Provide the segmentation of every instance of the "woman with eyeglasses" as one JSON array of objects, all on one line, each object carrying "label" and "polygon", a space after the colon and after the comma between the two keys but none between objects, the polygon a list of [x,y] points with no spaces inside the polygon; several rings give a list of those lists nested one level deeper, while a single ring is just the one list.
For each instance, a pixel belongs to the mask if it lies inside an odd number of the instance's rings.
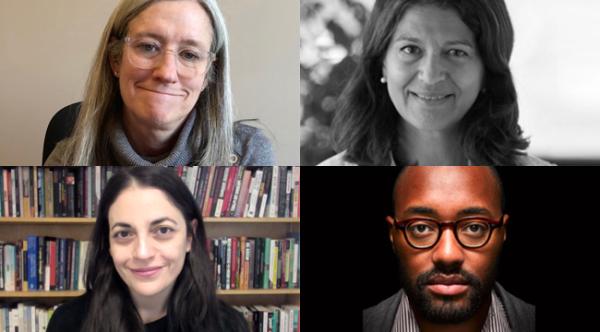
[{"label": "woman with eyeglasses", "polygon": [[46,165],[185,165],[273,165],[274,159],[271,142],[258,128],[233,122],[232,100],[229,71],[228,38],[224,19],[215,0],[184,0],[172,1],[150,0],[122,0],[112,14],[103,33],[88,80],[83,101],[71,136],[58,143],[46,161]]},{"label": "woman with eyeglasses", "polygon": [[98,214],[87,255],[85,274],[86,294],[58,307],[52,316],[47,331],[52,332],[101,332],[105,331],[150,332],[194,332],[198,331],[231,332],[248,332],[248,325],[240,313],[217,298],[209,254],[206,249],[207,240],[202,218],[194,198],[184,183],[175,174],[174,169],[163,167],[139,167],[129,169],[125,168],[109,180],[103,193],[98,208]]}]

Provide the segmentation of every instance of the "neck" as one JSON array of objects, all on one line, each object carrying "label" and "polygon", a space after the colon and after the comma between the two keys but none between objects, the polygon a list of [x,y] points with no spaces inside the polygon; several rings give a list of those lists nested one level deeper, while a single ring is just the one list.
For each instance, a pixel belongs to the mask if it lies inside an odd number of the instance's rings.
[{"label": "neck", "polygon": [[487,318],[491,303],[491,296],[489,296],[483,303],[475,314],[469,319],[463,322],[456,324],[438,324],[427,321],[420,314],[415,311],[415,316],[421,332],[471,332],[469,331],[477,332],[481,331]]},{"label": "neck", "polygon": [[140,121],[138,121],[131,116],[128,111],[123,113],[123,129],[132,147],[140,156],[147,157],[155,157],[163,155],[171,151],[174,147],[185,121],[185,120],[173,128],[151,128]]},{"label": "neck", "polygon": [[396,158],[407,164],[430,165],[467,165],[468,161],[462,150],[460,143],[460,135],[457,129],[430,131],[420,130],[403,121],[400,124],[400,131],[399,144],[395,153],[402,158]]},{"label": "neck", "polygon": [[144,324],[150,323],[159,319],[167,315],[167,300],[169,295],[171,291],[171,287],[157,294],[150,296],[145,296],[131,293],[132,299],[137,311],[141,318]]}]

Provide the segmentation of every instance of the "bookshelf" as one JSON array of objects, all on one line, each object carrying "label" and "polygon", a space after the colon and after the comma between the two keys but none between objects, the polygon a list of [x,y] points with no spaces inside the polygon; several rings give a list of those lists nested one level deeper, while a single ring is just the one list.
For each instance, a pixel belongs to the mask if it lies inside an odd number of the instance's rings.
[{"label": "bookshelf", "polygon": [[[42,236],[62,238],[68,238],[81,241],[89,241],[96,219],[92,217],[39,217],[34,213],[28,216],[6,216],[7,204],[0,219],[0,241],[11,243],[24,239],[28,236]],[[300,233],[300,217],[271,217],[269,213],[265,212],[265,216],[255,217],[243,217],[235,216],[219,217],[209,216],[203,217],[204,224],[208,238],[231,237],[241,236],[250,237],[266,237],[276,239],[288,237],[290,233]],[[300,289],[291,288],[280,288],[278,289],[239,289],[217,290],[217,296],[232,305],[272,305],[279,306],[300,304]],[[0,305],[26,302],[53,305],[62,303],[72,298],[82,295],[84,291],[7,291],[1,290],[0,295]],[[189,174],[199,175],[209,169],[216,179],[217,167],[198,168],[178,168],[179,175],[186,183],[192,185],[194,180],[190,181]],[[94,180],[94,172],[104,171],[105,168],[92,167],[90,170],[67,167],[63,170],[72,170],[76,176],[80,174],[91,175],[91,184]],[[4,180],[7,180],[6,169],[24,172],[31,168],[31,175],[41,168],[42,172],[47,172],[46,168],[36,167],[4,167]],[[31,189],[28,193],[32,201],[36,192],[33,186],[34,180],[30,180]],[[249,168],[254,176],[256,169],[266,170],[268,167]],[[214,185],[226,185],[226,181],[214,180]],[[97,204],[98,197],[94,197],[94,201],[87,207]],[[37,190],[43,190],[45,184],[41,183]],[[242,180],[241,169],[237,179]],[[290,215],[297,216],[300,214],[296,211]],[[196,195],[199,189],[193,190],[189,189]],[[102,190],[106,179],[102,178]],[[96,176],[96,185],[101,184]],[[203,180],[197,179],[196,186]],[[215,190],[215,199],[218,195],[218,190]],[[117,171],[107,167],[108,171]],[[100,192],[97,188],[90,189]],[[249,185],[253,179],[248,179]],[[201,210],[203,203],[199,203]]]},{"label": "bookshelf", "polygon": [[[89,240],[96,218],[62,218],[58,217],[46,218],[0,217],[0,241],[13,242],[25,238],[29,235],[60,237],[65,237],[77,240]],[[227,218],[205,217],[204,222],[208,238],[213,238],[223,236],[240,236],[282,238],[291,232],[300,233],[300,218]],[[231,289],[231,290],[217,290],[218,297],[233,305],[253,305],[257,304],[268,305],[284,305],[288,304],[299,305],[300,289]],[[83,294],[83,291],[0,291],[0,303],[42,300],[46,303],[60,303]]]}]

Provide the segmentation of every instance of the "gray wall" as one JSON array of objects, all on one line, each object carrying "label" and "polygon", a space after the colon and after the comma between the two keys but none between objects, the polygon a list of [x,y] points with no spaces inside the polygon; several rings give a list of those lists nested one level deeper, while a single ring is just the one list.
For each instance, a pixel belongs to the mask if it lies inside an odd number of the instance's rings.
[{"label": "gray wall", "polygon": [[[0,0],[0,165],[37,165],[41,163],[43,140],[47,124],[55,112],[64,106],[82,99],[84,84],[102,31],[118,0],[34,0],[30,1]],[[230,46],[234,100],[237,118],[260,118],[274,138],[278,164],[299,165],[299,121],[300,117],[298,55],[299,2],[295,0],[218,0],[225,15],[230,33]]]}]

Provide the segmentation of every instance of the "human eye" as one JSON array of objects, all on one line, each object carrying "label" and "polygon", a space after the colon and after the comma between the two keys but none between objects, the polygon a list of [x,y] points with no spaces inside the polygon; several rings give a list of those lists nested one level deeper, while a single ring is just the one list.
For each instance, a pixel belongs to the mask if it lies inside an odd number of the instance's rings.
[{"label": "human eye", "polygon": [[139,40],[134,43],[134,49],[139,52],[145,55],[155,55],[159,53],[160,53],[160,45],[158,42],[149,40]]},{"label": "human eye", "polygon": [[456,57],[460,58],[464,57],[468,57],[469,55],[466,51],[458,49],[451,49],[448,51],[448,55],[452,57]]},{"label": "human eye", "polygon": [[417,55],[421,53],[421,49],[418,47],[414,45],[408,45],[400,48],[400,52],[404,54],[405,55]]},{"label": "human eye", "polygon": [[182,50],[180,53],[180,57],[184,60],[190,62],[197,62],[203,59],[202,54],[203,53],[198,50],[186,49],[187,50]]},{"label": "human eye", "polygon": [[113,238],[119,240],[125,240],[130,238],[134,235],[133,234],[131,231],[127,230],[120,230],[114,233],[113,234]]},{"label": "human eye", "polygon": [[174,231],[174,229],[170,227],[166,226],[160,226],[154,229],[154,233],[159,237],[169,237]]},{"label": "human eye", "polygon": [[460,232],[466,235],[473,236],[480,236],[485,234],[489,228],[489,226],[487,222],[478,220],[473,220],[471,221],[467,221],[463,223],[460,227]]},{"label": "human eye", "polygon": [[432,234],[435,233],[436,229],[434,222],[427,220],[418,220],[409,224],[409,226],[407,229],[409,232],[416,236],[427,236]]}]

